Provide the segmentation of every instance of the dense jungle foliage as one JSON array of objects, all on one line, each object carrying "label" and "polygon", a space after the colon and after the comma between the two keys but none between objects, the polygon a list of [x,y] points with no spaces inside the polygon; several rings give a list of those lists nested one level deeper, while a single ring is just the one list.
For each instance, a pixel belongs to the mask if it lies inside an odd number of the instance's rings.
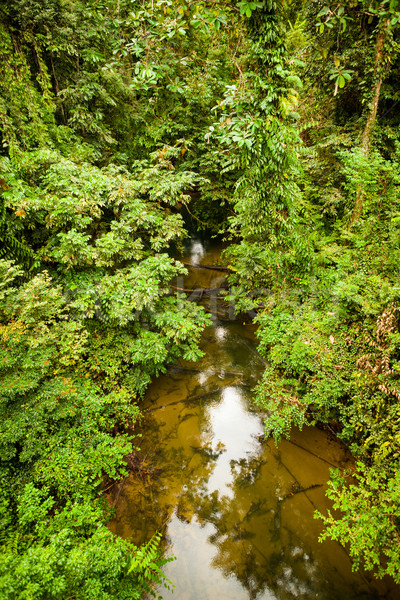
[{"label": "dense jungle foliage", "polygon": [[282,1],[178,0],[0,0],[0,192],[1,525],[0,594],[3,599],[108,599],[137,598],[163,578],[156,538],[142,549],[113,536],[106,526],[110,511],[101,489],[127,472],[124,459],[138,442],[133,426],[140,417],[140,399],[152,377],[180,356],[194,361],[199,356],[198,341],[208,318],[201,308],[170,291],[169,281],[186,270],[173,256],[191,225],[224,235],[230,242],[223,258],[231,269],[229,297],[240,311],[255,310],[261,349],[269,366],[255,393],[255,400],[269,412],[266,428],[278,439],[293,427],[319,422],[334,430],[357,457],[352,473],[332,472],[329,493],[340,513],[320,515],[326,526],[324,535],[348,545],[354,563],[400,580],[400,352],[399,221],[400,148],[399,43],[400,13],[397,0]]}]

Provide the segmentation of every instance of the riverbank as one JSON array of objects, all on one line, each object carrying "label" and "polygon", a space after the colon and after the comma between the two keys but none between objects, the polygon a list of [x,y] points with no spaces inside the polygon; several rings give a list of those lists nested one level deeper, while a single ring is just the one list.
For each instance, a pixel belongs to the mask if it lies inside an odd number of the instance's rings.
[{"label": "riverbank", "polygon": [[[144,544],[157,530],[164,533],[164,552],[177,558],[165,567],[165,572],[175,585],[174,593],[160,590],[164,598],[179,600],[215,599],[244,600],[250,598],[309,599],[313,598],[357,600],[396,597],[397,591],[389,581],[379,582],[362,573],[352,573],[350,560],[345,550],[335,542],[317,543],[323,525],[313,517],[316,509],[324,513],[332,505],[325,495],[331,467],[343,469],[350,465],[352,458],[340,442],[328,432],[315,428],[293,431],[290,440],[282,440],[278,445],[264,438],[263,414],[253,405],[251,391],[265,368],[264,360],[258,355],[253,327],[229,317],[229,306],[224,307],[226,320],[218,319],[223,308],[212,298],[203,298],[213,317],[213,324],[204,331],[201,346],[205,356],[196,363],[181,360],[150,385],[142,406],[143,418],[140,430],[145,432],[137,458],[140,468],[125,481],[122,489],[116,485],[111,501],[116,501],[116,515],[111,527],[114,533]],[[214,265],[218,260],[219,245],[208,247],[198,239],[192,239],[186,246],[182,260]],[[187,288],[218,287],[224,274],[193,268],[183,282]]]}]

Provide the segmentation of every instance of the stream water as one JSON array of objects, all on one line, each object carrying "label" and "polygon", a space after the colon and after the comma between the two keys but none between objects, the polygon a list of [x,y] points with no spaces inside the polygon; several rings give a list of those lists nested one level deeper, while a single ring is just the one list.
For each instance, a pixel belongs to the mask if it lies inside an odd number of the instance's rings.
[{"label": "stream water", "polygon": [[[204,358],[196,363],[181,361],[151,384],[142,407],[144,417],[140,428],[144,433],[139,454],[140,470],[115,489],[111,502],[116,505],[116,515],[111,527],[114,532],[139,544],[148,541],[155,532],[161,530],[165,535],[165,552],[177,558],[163,569],[175,586],[174,591],[159,590],[164,599],[187,600],[310,600],[368,600],[400,598],[400,586],[392,586],[389,581],[377,582],[367,573],[353,573],[346,550],[334,542],[317,543],[323,525],[312,517],[316,508],[324,513],[330,505],[325,494],[330,467],[344,468],[351,458],[340,443],[325,432],[315,428],[294,431],[289,441],[282,441],[277,447],[272,440],[265,441],[262,415],[251,403],[251,391],[266,366],[257,352],[253,326],[235,320],[216,298],[204,295],[202,302],[213,315],[213,324],[205,330],[202,342]],[[221,249],[199,239],[191,239],[186,246],[182,261],[192,264],[216,264]],[[190,268],[183,288],[216,288],[223,282],[224,273],[205,269]]]}]

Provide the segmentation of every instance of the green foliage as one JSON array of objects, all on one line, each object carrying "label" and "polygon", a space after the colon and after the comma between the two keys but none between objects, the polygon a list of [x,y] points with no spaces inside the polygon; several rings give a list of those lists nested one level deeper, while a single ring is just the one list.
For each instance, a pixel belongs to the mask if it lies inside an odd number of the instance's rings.
[{"label": "green foliage", "polygon": [[[18,505],[24,482],[49,495],[46,504],[70,515],[70,505],[84,525],[87,503],[96,499],[100,507],[95,516],[95,527],[77,535],[58,529],[63,522],[55,516],[50,527],[35,532],[24,552],[6,556],[3,568],[21,574],[16,589],[35,597],[61,597],[66,589],[80,589],[78,597],[139,597],[150,581],[160,581],[159,558],[154,546],[141,550],[115,538],[103,527],[107,516],[98,486],[104,476],[114,480],[126,474],[123,458],[132,451],[132,437],[127,432],[140,415],[135,399],[144,392],[152,376],[165,370],[165,364],[181,356],[193,360],[199,356],[198,339],[207,319],[201,309],[181,298],[169,296],[169,280],[186,271],[181,264],[160,251],[184,236],[182,217],[172,210],[178,201],[187,202],[184,192],[198,179],[190,172],[175,174],[166,152],[155,164],[138,165],[136,177],[120,167],[98,168],[88,163],[77,163],[52,150],[44,149],[22,155],[19,173],[5,160],[7,185],[3,197],[8,209],[18,217],[8,221],[12,235],[22,235],[35,251],[37,274],[25,282],[16,280],[24,273],[10,262],[2,260],[1,325],[1,367],[2,465],[12,465],[13,501]],[[114,571],[104,560],[110,544],[116,564],[123,553],[125,558]],[[5,579],[3,597],[14,598],[12,579]],[[10,538],[21,535],[22,523],[10,523]],[[19,510],[25,523],[31,509],[24,500]],[[134,567],[127,572],[128,555],[136,556]],[[74,568],[83,570],[73,586]],[[69,540],[63,551],[58,548],[65,536]],[[45,584],[37,584],[46,571]],[[84,564],[91,564],[92,571],[84,570]]]},{"label": "green foliage", "polygon": [[[203,137],[202,133],[225,60],[214,66],[207,55],[215,53],[204,40],[225,22],[223,13],[206,10],[209,28],[186,65],[185,56],[192,41],[181,44],[197,15],[178,10],[179,27],[175,29],[170,7],[159,5],[135,16],[131,2],[93,3],[22,0],[2,9],[0,28],[1,77],[0,90],[0,118],[2,138],[0,216],[0,355],[1,471],[4,484],[0,504],[3,550],[0,565],[1,598],[139,598],[166,582],[159,568],[166,562],[158,551],[159,534],[142,549],[116,537],[105,527],[111,515],[100,484],[127,475],[124,457],[134,449],[134,424],[140,416],[138,403],[154,375],[166,370],[166,364],[181,356],[192,361],[201,355],[197,344],[208,319],[200,308],[169,292],[171,279],[186,272],[183,266],[168,254],[186,235],[180,210],[189,204],[194,188],[213,184],[207,178],[194,172],[188,159],[189,138]],[[162,29],[166,53],[162,60],[157,50]],[[179,105],[167,124],[165,116],[179,97]],[[182,107],[190,106],[187,118]],[[148,65],[140,56],[146,52]]]},{"label": "green foliage", "polygon": [[[112,431],[115,426],[123,429],[132,425],[139,415],[138,407],[132,402],[132,389],[122,386],[115,378],[105,381],[99,367],[97,375],[92,373],[93,358],[90,354],[90,333],[82,321],[73,320],[60,286],[55,285],[45,271],[17,288],[11,281],[22,272],[6,261],[2,261],[1,337],[1,465],[5,485],[1,517],[4,523],[0,586],[2,597],[62,598],[68,590],[79,598],[116,598],[139,597],[152,581],[161,579],[158,570],[161,564],[154,546],[139,550],[129,543],[114,537],[104,526],[107,511],[98,486],[105,475],[114,480],[125,473],[123,457],[132,451],[132,435],[120,433],[116,438]],[[131,556],[150,561],[145,572],[139,567],[128,572]]]},{"label": "green foliage", "polygon": [[385,464],[385,474],[381,472],[382,465],[372,465],[368,467],[362,462],[357,462],[356,470],[346,476],[336,471],[331,474],[331,480],[328,495],[333,501],[333,507],[340,510],[343,517],[336,519],[329,510],[327,516],[317,513],[316,516],[323,519],[326,529],[321,538],[321,542],[328,537],[349,545],[354,570],[362,566],[368,570],[374,570],[378,578],[388,574],[398,583],[400,579],[398,546],[399,542],[398,530],[399,514],[400,473],[398,469],[390,469],[389,464]]},{"label": "green foliage", "polygon": [[70,503],[50,517],[50,512],[54,501],[45,488],[39,489],[28,483],[21,494],[17,509],[20,534],[9,539],[5,545],[6,550],[0,560],[1,569],[0,590],[4,599],[21,598],[43,599],[48,598],[65,598],[67,594],[82,600],[100,598],[113,599],[141,598],[144,592],[151,592],[151,582],[160,583],[162,578],[160,567],[168,561],[160,559],[157,547],[160,535],[140,549],[128,542],[114,536],[102,523],[102,506],[85,501]]},{"label": "green foliage", "polygon": [[235,241],[239,238],[240,242],[230,246],[225,255],[234,271],[231,282],[246,289],[269,285],[271,281],[306,272],[309,249],[301,233],[303,227],[299,209],[299,189],[295,181],[300,174],[296,151],[299,140],[293,125],[296,118],[295,109],[301,84],[299,78],[287,68],[287,54],[279,24],[278,11],[267,3],[241,3],[241,11],[249,17],[246,24],[250,47],[247,54],[246,72],[240,85],[227,86],[223,101],[219,102],[220,120],[212,135],[225,150],[224,171],[237,173],[233,200],[234,216],[229,218],[229,232]]},{"label": "green foliage", "polygon": [[333,426],[358,459],[357,469],[347,474],[332,474],[329,495],[340,514],[319,515],[327,527],[321,539],[329,537],[349,546],[355,569],[362,565],[380,577],[387,573],[400,582],[397,505],[399,468],[399,410],[398,361],[400,356],[398,311],[399,291],[394,282],[398,276],[398,249],[394,247],[382,270],[382,255],[378,240],[394,234],[389,221],[380,229],[367,233],[369,225],[368,219],[364,226],[364,243],[360,244],[357,235],[347,237],[355,246],[352,250],[332,247],[329,254],[327,245],[322,246],[325,256],[315,278],[304,289],[295,289],[270,298],[268,308],[256,318],[259,323],[260,350],[268,360],[269,366],[256,391],[256,402],[268,411],[265,428],[277,438],[289,435],[292,427],[301,427],[305,424],[323,422]]},{"label": "green foliage", "polygon": [[[0,129],[0,356],[1,476],[0,518],[3,527],[0,590],[3,598],[138,598],[162,580],[157,537],[141,549],[114,537],[105,527],[110,515],[98,484],[106,477],[114,479],[127,473],[123,457],[133,450],[133,427],[140,414],[138,403],[152,377],[178,358],[197,359],[200,333],[208,321],[202,310],[170,291],[170,281],[186,271],[171,255],[186,235],[185,222],[224,233],[231,242],[224,255],[231,270],[229,295],[238,310],[256,310],[261,352],[269,365],[254,397],[268,413],[266,426],[278,439],[293,427],[322,421],[336,430],[358,459],[352,474],[333,474],[329,493],[341,515],[324,515],[327,535],[348,545],[355,563],[399,579],[399,413],[399,206],[398,2],[354,2],[173,2],[17,0],[2,7],[0,18]],[[354,219],[354,208],[362,195],[360,218]]]},{"label": "green foliage", "polygon": [[[269,365],[255,392],[255,401],[267,412],[266,431],[277,439],[290,435],[291,428],[323,422],[338,434],[351,449],[358,461],[356,470],[349,474],[332,474],[330,495],[340,512],[323,517],[327,528],[321,539],[330,537],[348,545],[356,569],[362,565],[380,577],[387,573],[400,581],[398,498],[399,459],[398,398],[399,320],[398,255],[398,136],[392,125],[400,120],[392,91],[398,64],[397,3],[347,3],[332,4],[322,3],[286,3],[256,7],[240,4],[252,45],[241,84],[229,87],[220,106],[225,112],[211,135],[227,146],[226,169],[238,171],[238,182],[234,199],[235,216],[230,221],[236,244],[229,247],[226,256],[233,273],[230,280],[235,284],[228,297],[237,302],[238,310],[256,309],[260,350]],[[378,116],[370,130],[366,130],[378,84],[386,91],[379,98]],[[349,229],[360,192],[363,197],[362,218]],[[283,46],[278,17],[288,20],[287,49]],[[304,145],[296,138],[296,123]],[[305,87],[297,85],[300,76]]]}]

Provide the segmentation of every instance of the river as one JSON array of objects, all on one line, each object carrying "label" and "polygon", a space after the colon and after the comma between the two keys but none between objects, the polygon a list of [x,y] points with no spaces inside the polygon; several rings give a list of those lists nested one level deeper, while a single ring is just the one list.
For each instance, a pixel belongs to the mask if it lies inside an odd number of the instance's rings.
[{"label": "river", "polygon": [[[249,319],[234,320],[232,312],[213,296],[203,295],[202,301],[213,316],[213,324],[205,330],[202,341],[204,357],[196,363],[181,361],[152,383],[141,407],[144,414],[140,429],[144,433],[136,459],[137,471],[115,488],[110,500],[116,505],[116,514],[110,528],[119,535],[131,538],[137,544],[145,542],[158,530],[163,531],[165,553],[177,558],[164,566],[164,572],[174,584],[174,591],[159,590],[164,599],[185,600],[311,600],[371,600],[400,598],[400,586],[392,586],[389,581],[377,582],[367,573],[352,573],[350,560],[344,548],[332,541],[317,542],[323,524],[313,517],[315,509],[325,512],[330,506],[325,494],[330,467],[345,468],[351,460],[344,447],[332,436],[318,428],[305,428],[277,445],[271,440],[265,440],[262,414],[251,403],[251,392],[266,365],[257,352],[254,328]],[[193,238],[186,243],[182,259],[189,264],[216,264],[221,248],[199,238]],[[216,288],[223,283],[225,273],[190,267],[188,276],[175,287]]]}]

